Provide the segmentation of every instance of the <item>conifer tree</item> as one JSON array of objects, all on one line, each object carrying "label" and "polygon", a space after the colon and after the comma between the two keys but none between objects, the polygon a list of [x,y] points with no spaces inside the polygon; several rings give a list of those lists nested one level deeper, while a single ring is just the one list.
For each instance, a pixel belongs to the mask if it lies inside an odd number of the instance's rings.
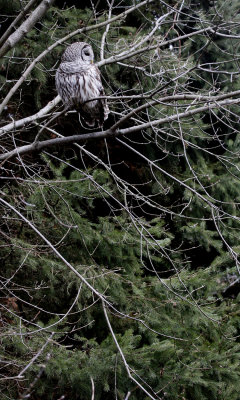
[{"label": "conifer tree", "polygon": [[[239,26],[236,1],[228,5],[223,0],[194,2],[162,1],[134,2],[130,1],[64,2],[57,0],[25,35],[1,59],[1,158],[2,166],[1,193],[1,261],[0,336],[1,396],[12,399],[119,399],[222,400],[239,398],[239,281],[238,277],[239,188],[238,48]],[[55,98],[54,75],[64,47],[77,40],[91,42],[103,79],[111,114],[103,129],[90,141],[92,133],[82,127],[74,109],[63,113],[59,98]],[[4,33],[15,20],[17,30],[42,2],[17,2],[0,2]],[[27,10],[20,20],[21,11]]]}]

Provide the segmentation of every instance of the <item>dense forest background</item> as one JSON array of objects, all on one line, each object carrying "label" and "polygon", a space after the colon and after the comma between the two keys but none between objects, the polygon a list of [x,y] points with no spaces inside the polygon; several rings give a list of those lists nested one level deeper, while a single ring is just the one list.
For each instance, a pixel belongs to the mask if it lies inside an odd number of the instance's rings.
[{"label": "dense forest background", "polygon": [[[239,124],[240,85],[239,68],[240,18],[238,1],[176,0],[82,0],[27,0],[0,1],[1,27],[0,50],[1,175],[0,308],[0,383],[1,399],[64,400],[140,400],[151,399],[182,400],[239,400],[240,386],[240,282],[239,278],[240,182],[240,147]],[[83,126],[75,109],[66,112],[55,88],[55,74],[65,47],[77,40],[91,43],[100,70],[110,110],[109,119],[94,133]]]}]

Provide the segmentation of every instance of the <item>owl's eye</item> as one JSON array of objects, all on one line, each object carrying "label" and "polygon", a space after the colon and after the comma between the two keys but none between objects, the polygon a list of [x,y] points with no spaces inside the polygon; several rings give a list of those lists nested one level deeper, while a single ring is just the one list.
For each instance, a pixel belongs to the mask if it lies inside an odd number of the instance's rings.
[{"label": "owl's eye", "polygon": [[85,50],[87,51],[84,51],[84,53],[86,56],[90,56],[90,55],[89,51]]}]

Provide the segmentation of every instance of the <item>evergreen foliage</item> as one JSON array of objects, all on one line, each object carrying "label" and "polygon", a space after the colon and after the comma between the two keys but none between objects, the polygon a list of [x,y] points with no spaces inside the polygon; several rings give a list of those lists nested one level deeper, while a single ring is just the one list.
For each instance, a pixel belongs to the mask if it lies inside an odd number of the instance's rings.
[{"label": "evergreen foliage", "polygon": [[[0,261],[1,265],[0,334],[1,395],[7,399],[25,398],[51,400],[61,399],[84,400],[92,398],[94,384],[94,400],[126,399],[128,392],[130,400],[144,400],[150,397],[130,378],[106,319],[106,313],[133,377],[155,398],[171,400],[238,400],[240,391],[239,286],[230,284],[237,281],[239,245],[239,160],[238,105],[219,109],[214,114],[208,111],[201,115],[188,116],[181,121],[173,120],[160,136],[154,126],[125,138],[125,142],[137,151],[132,153],[116,141],[96,141],[80,147],[69,146],[37,155],[33,154],[13,164],[9,162],[3,166],[5,175],[1,185],[2,198],[21,213],[22,217],[8,208],[2,207]],[[136,55],[129,60],[104,66],[101,70],[107,94],[135,96],[159,86],[160,97],[181,94],[207,95],[211,87],[214,93],[225,93],[239,89],[239,74],[229,79],[223,74],[216,75],[199,66],[207,63],[222,62],[228,64],[228,71],[235,71],[238,64],[231,41],[215,36],[200,35],[192,40],[187,39],[169,48],[151,50],[147,57]],[[79,27],[106,20],[105,1],[98,2],[95,16],[90,2],[56,2],[44,17],[44,23],[38,25],[2,60],[0,78],[3,99],[24,70],[21,63],[11,61],[24,58],[24,69],[51,44]],[[38,64],[22,87],[22,92],[17,91],[4,112],[4,124],[12,117],[18,119],[37,111],[53,98],[55,68],[64,47],[58,46]],[[237,2],[233,1],[228,8],[223,0],[212,2],[201,1],[200,10],[195,1],[188,1],[171,31],[163,24],[147,44],[156,45],[164,37],[172,38],[190,31],[201,29],[202,23],[210,23],[217,7],[219,24],[232,18],[234,34],[238,34]],[[135,41],[141,41],[160,13],[166,12],[166,6],[154,2],[146,7],[145,13],[136,11],[125,19],[113,22],[107,38],[106,57],[125,50]],[[133,115],[135,119],[125,122],[126,127],[183,112],[192,105],[192,100],[183,99],[174,103],[162,102]],[[134,99],[118,102],[110,101],[111,115],[109,125],[117,120],[120,112],[124,115],[134,106],[141,106],[146,99]],[[89,41],[98,55],[104,27],[75,37],[75,39]],[[56,125],[65,136],[75,133],[75,116],[60,117]],[[18,15],[19,3],[14,1],[9,4],[0,1],[0,9],[4,14]],[[116,2],[117,13],[131,5],[132,1]],[[58,256],[35,230],[40,232],[63,257]],[[18,145],[27,139],[21,131],[14,139]],[[38,127],[29,130],[29,141],[35,138]],[[105,298],[109,305],[105,309],[96,292]],[[79,274],[94,288],[95,293],[79,278]],[[49,138],[50,133],[46,129],[41,136]],[[176,2],[167,1],[173,8]],[[9,136],[2,140],[8,144]]]}]

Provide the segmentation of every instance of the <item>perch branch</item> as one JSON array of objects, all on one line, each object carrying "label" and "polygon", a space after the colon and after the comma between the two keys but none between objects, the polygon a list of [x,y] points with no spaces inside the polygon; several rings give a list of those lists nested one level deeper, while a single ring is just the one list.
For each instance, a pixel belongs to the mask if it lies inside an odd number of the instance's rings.
[{"label": "perch branch", "polygon": [[240,103],[240,98],[236,99],[227,99],[222,101],[216,102],[209,104],[190,110],[180,113],[174,114],[170,116],[127,128],[121,129],[110,129],[103,131],[93,132],[85,134],[79,134],[61,138],[45,140],[40,142],[38,141],[31,143],[31,144],[18,147],[13,150],[0,155],[0,160],[6,160],[11,158],[15,156],[21,155],[35,151],[40,151],[46,148],[54,146],[77,142],[82,142],[88,140],[104,138],[128,134],[140,131],[141,130],[150,128],[155,126],[159,126],[168,123],[203,112],[210,111],[211,109],[218,108],[221,106],[228,106]]}]

